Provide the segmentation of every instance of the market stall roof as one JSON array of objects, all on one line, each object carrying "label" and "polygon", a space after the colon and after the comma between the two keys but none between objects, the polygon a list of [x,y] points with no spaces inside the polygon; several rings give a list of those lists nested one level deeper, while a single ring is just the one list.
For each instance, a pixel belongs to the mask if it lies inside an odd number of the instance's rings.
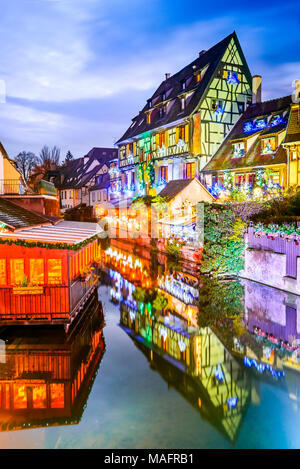
[{"label": "market stall roof", "polygon": [[74,222],[63,221],[53,226],[42,226],[34,228],[26,229],[12,233],[4,232],[0,233],[0,239],[14,240],[18,240],[47,243],[51,243],[55,244],[60,243],[65,243],[71,245],[79,244],[101,233],[102,231],[98,224],[94,223]]}]

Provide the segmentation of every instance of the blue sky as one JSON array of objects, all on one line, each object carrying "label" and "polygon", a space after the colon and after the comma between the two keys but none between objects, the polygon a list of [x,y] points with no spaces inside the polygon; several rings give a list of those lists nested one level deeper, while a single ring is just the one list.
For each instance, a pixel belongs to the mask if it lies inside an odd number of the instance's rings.
[{"label": "blue sky", "polygon": [[261,74],[263,78],[263,100],[291,94],[293,80],[300,77],[300,16],[299,1],[231,1],[132,0],[1,0],[0,57],[0,96],[4,85],[6,89],[6,100],[0,104],[1,141],[11,157],[23,150],[39,152],[43,145],[56,145],[61,148],[63,157],[68,149],[77,157],[84,155],[94,146],[111,146],[124,132],[150,95],[164,78],[165,72],[174,73],[195,58],[200,50],[209,48],[224,37],[236,30],[252,74]]}]

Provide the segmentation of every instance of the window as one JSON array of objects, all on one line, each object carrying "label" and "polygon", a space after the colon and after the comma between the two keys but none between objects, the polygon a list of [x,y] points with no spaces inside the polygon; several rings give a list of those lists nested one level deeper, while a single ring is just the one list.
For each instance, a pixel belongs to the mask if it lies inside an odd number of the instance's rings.
[{"label": "window", "polygon": [[165,116],[166,114],[166,107],[165,105],[159,108],[159,117],[161,118]]},{"label": "window", "polygon": [[168,182],[168,166],[161,166],[159,169],[159,171],[160,179],[164,181],[164,182]]},{"label": "window", "polygon": [[267,154],[272,153],[275,151],[276,147],[275,142],[275,138],[273,137],[269,138],[262,139],[262,143],[261,152],[263,154]]},{"label": "window", "polygon": [[51,405],[50,403],[51,408],[64,408],[64,383],[51,383],[50,386],[50,397]]},{"label": "window", "polygon": [[25,274],[24,269],[24,259],[11,259],[10,261],[11,275],[11,284],[13,285],[17,285],[23,282]]},{"label": "window", "polygon": [[44,260],[42,259],[30,259],[30,282],[34,284],[44,284]]},{"label": "window", "polygon": [[244,156],[245,152],[245,146],[244,142],[238,142],[233,144],[233,155],[232,153],[233,158],[240,158]]},{"label": "window", "polygon": [[186,100],[183,96],[181,99],[181,110],[184,110],[185,109],[186,101]]},{"label": "window", "polygon": [[186,90],[186,82],[184,79],[181,83],[181,89],[182,91]]},{"label": "window", "polygon": [[176,145],[176,129],[171,129],[169,132],[169,145],[171,146]]},{"label": "window", "polygon": [[162,145],[166,144],[165,143],[165,133],[163,132],[159,134],[159,146],[162,147]]},{"label": "window", "polygon": [[92,192],[92,202],[95,202],[95,192]]},{"label": "window", "polygon": [[198,84],[201,80],[201,74],[199,71],[196,76],[196,80]]},{"label": "window", "polygon": [[187,163],[186,166],[186,179],[193,179],[195,176],[195,163]]},{"label": "window", "polygon": [[296,161],[297,159],[297,150],[293,149],[292,151],[291,149],[291,161]]},{"label": "window", "polygon": [[151,114],[149,111],[147,114],[147,124],[150,124],[151,122]]},{"label": "window", "polygon": [[6,271],[6,260],[4,259],[0,259],[0,285],[5,285],[7,284]]},{"label": "window", "polygon": [[162,101],[165,101],[166,99],[166,94],[164,91],[162,94]]},{"label": "window", "polygon": [[61,284],[62,282],[62,260],[60,259],[48,259],[48,284]]},{"label": "window", "polygon": [[101,201],[101,191],[98,191],[98,201]]},{"label": "window", "polygon": [[243,102],[239,102],[237,103],[238,107],[238,111],[241,115],[244,111],[245,106]]},{"label": "window", "polygon": [[148,105],[148,109],[151,109],[152,107],[152,100],[150,99],[147,101]]},{"label": "window", "polygon": [[184,141],[185,141],[185,126],[182,126],[178,128],[178,138]]},{"label": "window", "polygon": [[36,385],[30,386],[27,391],[31,391],[32,393],[32,398],[33,408],[36,409],[42,409],[47,407],[46,388],[46,384],[41,384],[43,385]]}]

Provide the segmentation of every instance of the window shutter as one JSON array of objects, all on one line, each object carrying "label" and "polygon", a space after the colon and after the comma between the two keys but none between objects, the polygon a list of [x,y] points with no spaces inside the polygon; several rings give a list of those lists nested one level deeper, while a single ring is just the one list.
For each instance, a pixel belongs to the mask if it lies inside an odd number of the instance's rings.
[{"label": "window shutter", "polygon": [[168,131],[165,131],[165,147],[168,147],[169,146],[168,137]]},{"label": "window shutter", "polygon": [[187,123],[185,126],[185,142],[188,143],[189,139],[189,126]]}]

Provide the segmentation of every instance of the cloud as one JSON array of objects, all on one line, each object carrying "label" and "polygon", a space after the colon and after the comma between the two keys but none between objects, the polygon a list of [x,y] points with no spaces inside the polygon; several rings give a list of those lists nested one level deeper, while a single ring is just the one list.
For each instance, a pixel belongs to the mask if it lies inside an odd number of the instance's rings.
[{"label": "cloud", "polygon": [[[122,0],[11,0],[2,7],[2,28],[0,32],[1,55],[0,76],[5,82],[7,97],[7,104],[0,104],[1,136],[4,145],[9,144],[8,152],[16,153],[22,149],[37,151],[44,144],[56,144],[80,156],[80,152],[87,152],[91,146],[112,146],[114,141],[121,136],[148,98],[164,78],[165,73],[174,73],[195,59],[201,49],[207,49],[232,32],[236,24],[239,38],[253,74],[259,73],[263,75],[263,90],[265,99],[291,93],[291,81],[298,75],[299,63],[269,63],[264,60],[266,27],[249,13],[247,17],[236,11],[211,19],[215,11],[208,18],[203,9],[189,19],[172,21],[169,17],[173,10],[166,1],[154,0],[146,3],[139,0],[131,0],[126,3]],[[173,6],[179,7],[180,2],[176,1]]]}]

